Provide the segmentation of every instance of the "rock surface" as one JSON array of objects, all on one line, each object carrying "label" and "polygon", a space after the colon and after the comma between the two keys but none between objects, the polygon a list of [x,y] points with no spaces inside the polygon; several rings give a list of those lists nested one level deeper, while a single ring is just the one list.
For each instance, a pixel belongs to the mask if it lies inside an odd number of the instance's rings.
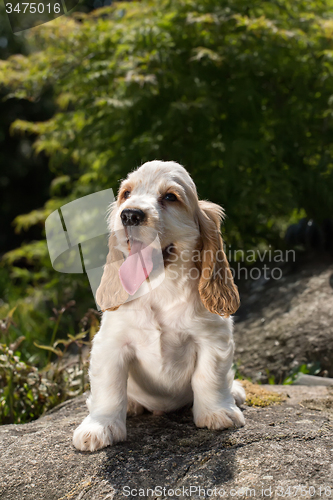
[{"label": "rock surface", "polygon": [[[273,390],[290,395],[282,404],[263,408],[243,406],[246,423],[244,428],[219,432],[194,428],[190,409],[159,417],[146,414],[128,420],[128,440],[94,453],[79,452],[72,447],[72,432],[87,413],[83,396],[65,403],[40,419],[29,424],[0,426],[1,444],[0,498],[7,500],[98,500],[132,498],[203,498],[203,491],[195,488],[217,488],[217,498],[333,498],[333,389],[329,387],[269,386]],[[173,493],[164,490],[148,494],[139,490],[158,487],[177,490]],[[126,496],[126,487],[137,490]],[[252,488],[246,492],[243,488]]]},{"label": "rock surface", "polygon": [[293,383],[293,385],[318,386],[333,386],[333,378],[323,377],[314,376],[301,373],[297,375],[297,377]]},{"label": "rock surface", "polygon": [[245,289],[241,290],[241,307],[236,316],[234,336],[236,347],[235,357],[241,375],[266,383],[268,376],[274,376],[276,383],[280,384],[293,370],[303,364],[316,363],[321,375],[333,376],[333,261],[316,260],[305,263],[296,263],[291,267],[282,269],[283,274],[280,280],[275,279],[254,281],[247,280]]}]

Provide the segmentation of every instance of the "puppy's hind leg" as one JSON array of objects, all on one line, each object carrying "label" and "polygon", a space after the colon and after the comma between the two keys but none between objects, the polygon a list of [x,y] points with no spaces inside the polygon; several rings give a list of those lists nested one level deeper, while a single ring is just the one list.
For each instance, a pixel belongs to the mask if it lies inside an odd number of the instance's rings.
[{"label": "puppy's hind leg", "polygon": [[238,380],[234,380],[235,375],[235,371],[231,368],[228,373],[227,375],[228,381],[229,386],[231,390],[231,393],[234,399],[237,406],[240,406],[245,402],[246,398],[246,394],[244,389],[240,382]]},{"label": "puppy's hind leg", "polygon": [[133,417],[138,416],[144,413],[144,408],[141,404],[137,402],[133,399],[128,396],[127,399],[127,417]]},{"label": "puppy's hind leg", "polygon": [[238,406],[240,406],[245,402],[246,398],[246,394],[244,389],[238,380],[233,380],[232,386],[231,393],[234,398],[237,405]]}]

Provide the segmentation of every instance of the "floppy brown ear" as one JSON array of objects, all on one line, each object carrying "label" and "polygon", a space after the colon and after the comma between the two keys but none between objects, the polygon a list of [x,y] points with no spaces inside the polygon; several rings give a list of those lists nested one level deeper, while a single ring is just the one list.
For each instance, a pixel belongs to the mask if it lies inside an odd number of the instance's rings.
[{"label": "floppy brown ear", "polygon": [[109,250],[101,281],[96,293],[96,300],[102,311],[109,310],[115,310],[127,300],[128,294],[124,289],[121,283],[118,272],[120,267],[124,260],[124,257],[122,252],[116,248],[117,241],[115,235],[111,232],[109,239]]},{"label": "floppy brown ear", "polygon": [[220,231],[220,227],[224,213],[221,207],[213,203],[205,201],[199,201],[199,207],[198,218],[202,242],[201,253],[201,275],[199,283],[199,294],[204,305],[210,312],[227,317],[236,312],[240,304],[239,296],[237,287],[234,283],[233,277],[223,247],[223,243]]}]

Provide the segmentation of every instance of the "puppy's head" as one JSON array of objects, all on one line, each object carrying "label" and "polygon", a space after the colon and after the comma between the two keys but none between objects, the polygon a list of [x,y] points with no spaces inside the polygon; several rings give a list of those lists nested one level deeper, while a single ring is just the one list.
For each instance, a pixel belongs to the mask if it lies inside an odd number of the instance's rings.
[{"label": "puppy's head", "polygon": [[127,177],[122,183],[119,190],[118,197],[111,214],[110,223],[110,229],[116,233],[120,248],[126,255],[128,251],[128,244],[131,236],[144,242],[149,239],[149,235],[154,233],[159,236],[162,251],[171,251],[171,245],[179,252],[188,248],[193,245],[197,238],[197,227],[193,215],[197,197],[195,185],[188,173],[182,166],[174,162],[151,161],[146,163]]},{"label": "puppy's head", "polygon": [[198,201],[195,184],[185,169],[175,162],[152,161],[146,163],[130,174],[121,184],[117,200],[111,208],[109,220],[110,235],[108,260],[96,297],[101,309],[115,309],[127,300],[128,296],[121,283],[118,270],[138,241],[149,246],[158,234],[165,265],[182,259],[182,255],[200,247],[201,257],[199,266],[201,275],[198,285],[200,296],[206,308],[214,313],[229,315],[237,309],[238,296],[223,249],[219,228],[221,221],[222,209],[213,204]]}]

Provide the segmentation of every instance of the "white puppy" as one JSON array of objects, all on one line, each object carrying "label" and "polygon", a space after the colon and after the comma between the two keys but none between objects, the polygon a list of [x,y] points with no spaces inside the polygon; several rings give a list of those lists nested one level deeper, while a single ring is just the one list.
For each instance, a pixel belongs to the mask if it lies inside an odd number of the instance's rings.
[{"label": "white puppy", "polygon": [[[91,394],[87,402],[90,413],[74,432],[73,442],[76,449],[93,451],[126,439],[126,414],[139,415],[146,409],[157,414],[173,411],[193,402],[193,415],[196,426],[220,429],[244,425],[244,416],[237,406],[245,401],[245,392],[239,383],[234,381],[232,368],[234,345],[232,333],[233,325],[230,315],[239,308],[239,298],[224,251],[220,232],[223,210],[213,203],[198,200],[195,184],[185,169],[175,162],[152,161],[145,164],[128,176],[121,185],[117,201],[111,208],[109,252],[102,279],[96,295],[97,301],[104,312],[100,329],[93,341],[90,365]],[[154,244],[147,244],[152,232],[158,235],[163,254],[165,279],[156,287],[150,287],[150,292],[135,298],[135,294],[140,295],[140,286],[147,286],[153,265]]]}]

